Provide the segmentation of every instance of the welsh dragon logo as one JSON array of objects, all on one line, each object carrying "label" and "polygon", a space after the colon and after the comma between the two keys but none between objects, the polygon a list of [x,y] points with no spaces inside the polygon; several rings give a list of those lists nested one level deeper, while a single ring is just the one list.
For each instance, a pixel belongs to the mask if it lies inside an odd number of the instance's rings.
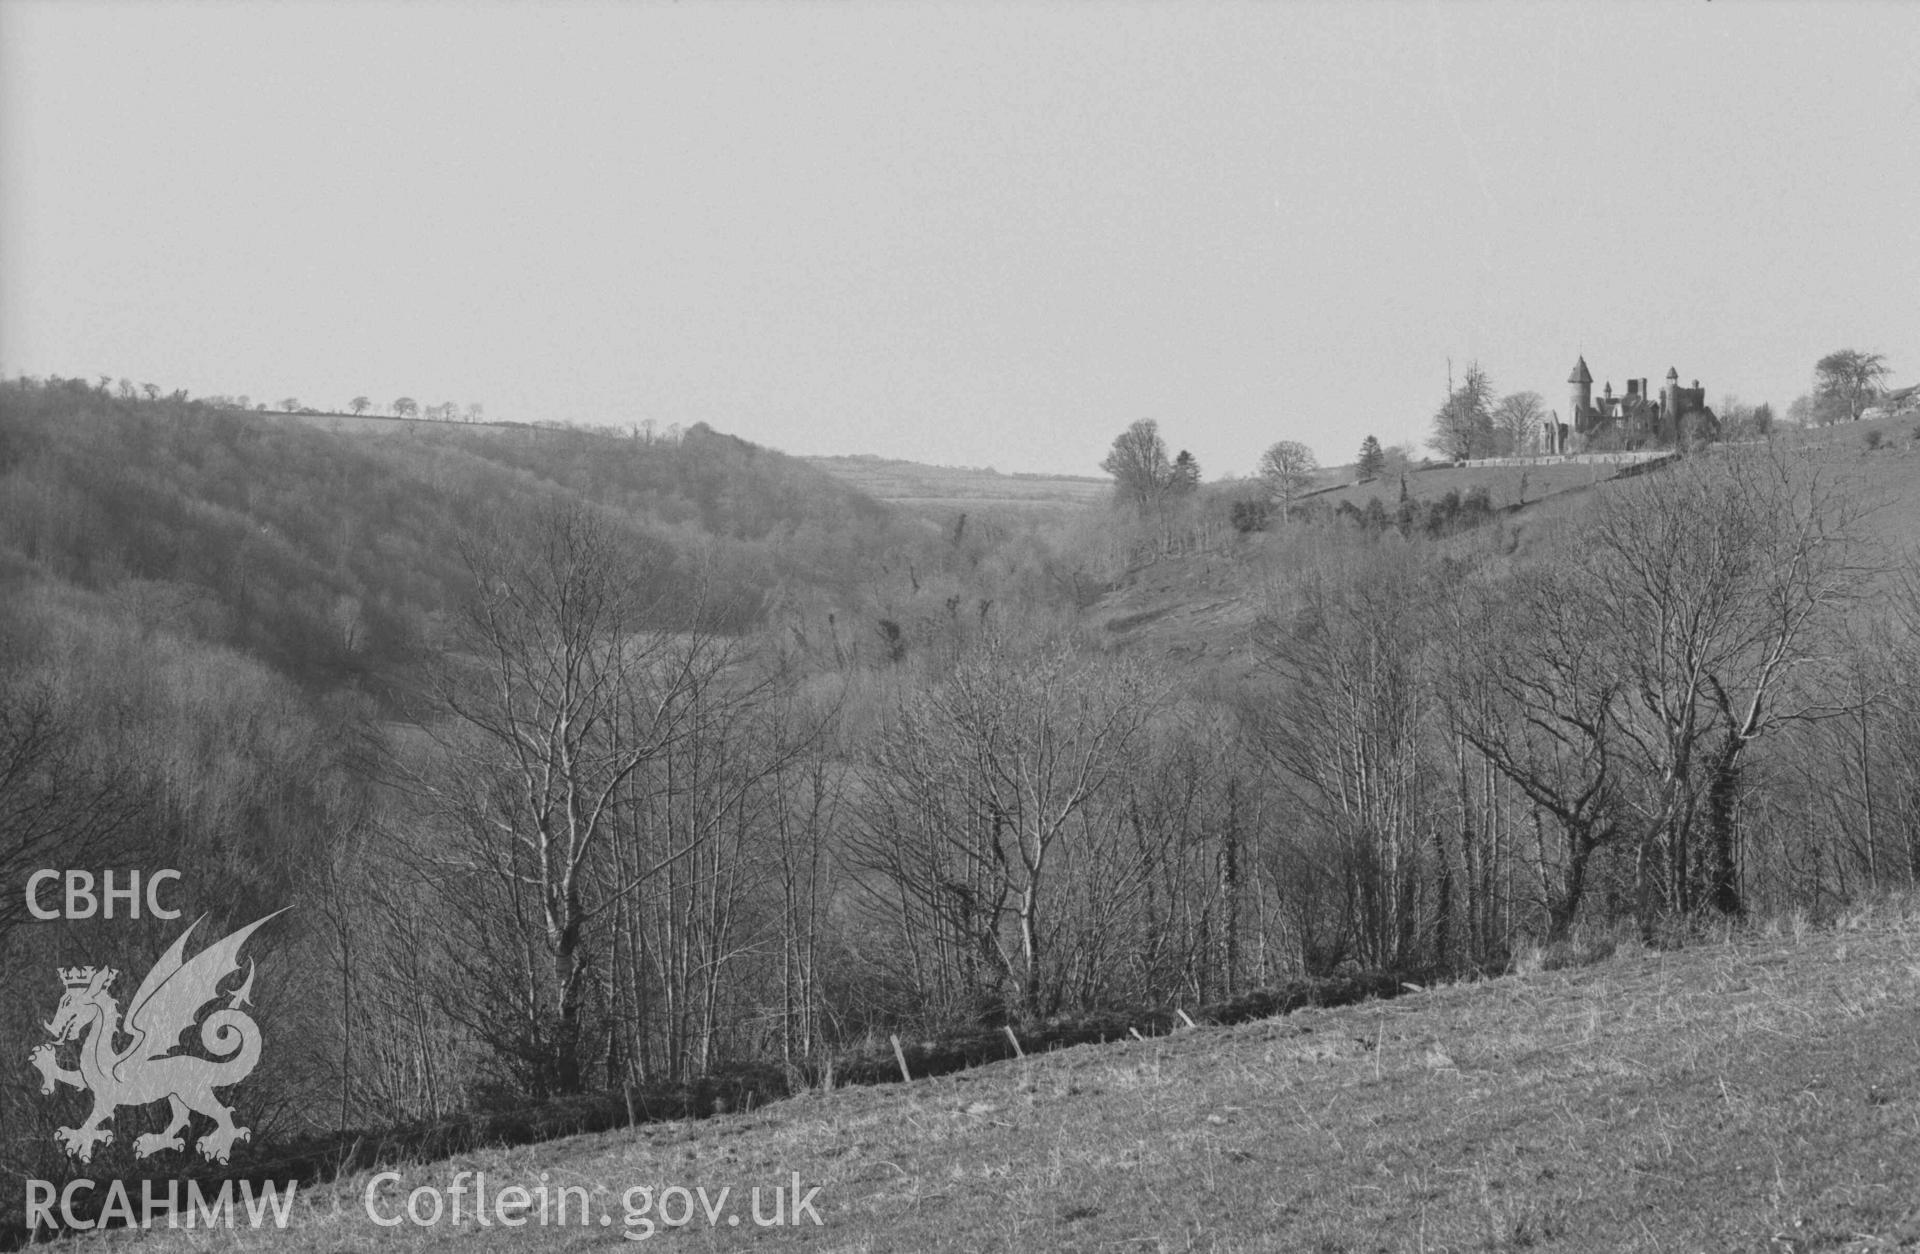
[{"label": "welsh dragon logo", "polygon": [[[199,1151],[209,1160],[227,1163],[233,1143],[250,1138],[249,1128],[235,1126],[232,1108],[220,1103],[213,1090],[244,1080],[258,1063],[262,1041],[257,1023],[238,1007],[248,1003],[253,980],[251,960],[245,981],[200,1026],[200,1043],[217,1061],[173,1052],[203,1009],[219,997],[218,984],[239,970],[237,955],[244,941],[278,911],[225,937],[184,961],[185,944],[203,917],[188,927],[151,969],[131,999],[123,1027],[117,1002],[108,990],[119,972],[110,968],[59,968],[66,992],[46,1030],[56,1041],[31,1050],[28,1061],[43,1074],[42,1094],[52,1094],[58,1082],[94,1093],[93,1111],[82,1126],[58,1128],[54,1139],[83,1164],[90,1161],[96,1145],[111,1143],[114,1132],[101,1126],[122,1106],[143,1106],[164,1098],[170,1102],[171,1120],[164,1131],[136,1137],[135,1156],[144,1158],[163,1150],[183,1150],[191,1111],[212,1119],[217,1126],[198,1140]],[[62,1070],[56,1059],[56,1045],[80,1038],[78,1070]],[[117,1037],[132,1037],[124,1049],[116,1046]]]}]

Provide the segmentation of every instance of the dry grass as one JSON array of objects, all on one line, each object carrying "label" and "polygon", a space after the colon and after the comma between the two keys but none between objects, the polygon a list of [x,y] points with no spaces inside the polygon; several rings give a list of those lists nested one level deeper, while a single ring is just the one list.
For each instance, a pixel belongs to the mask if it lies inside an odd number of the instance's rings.
[{"label": "dry grass", "polygon": [[734,1188],[729,1210],[745,1215],[745,1189],[799,1176],[816,1186],[823,1227],[780,1230],[694,1224],[663,1236],[679,1249],[968,1250],[1877,1250],[1920,1247],[1920,911],[1885,909],[1846,916],[1828,930],[1790,919],[1729,942],[1662,954],[1624,942],[1610,958],[1369,1004],[1135,1042],[1083,1047],[914,1084],[801,1097],[749,1114],[590,1136],[411,1169],[387,1205],[422,1183],[444,1189],[456,1169],[484,1169],[496,1186],[549,1179],[590,1187],[611,1228],[375,1229],[362,1210],[365,1176],[302,1195],[295,1232],[145,1235],[158,1249],[269,1245],[319,1251],[391,1244],[499,1249],[604,1244],[621,1231],[621,1193],[635,1185]]},{"label": "dry grass", "polygon": [[[1874,507],[1866,520],[1870,531],[1899,550],[1920,541],[1920,414],[1912,411],[1900,417],[1842,424],[1795,434],[1799,441],[1821,449],[1835,469],[1848,476],[1852,493]],[[1869,437],[1878,437],[1878,446],[1869,446]]]}]

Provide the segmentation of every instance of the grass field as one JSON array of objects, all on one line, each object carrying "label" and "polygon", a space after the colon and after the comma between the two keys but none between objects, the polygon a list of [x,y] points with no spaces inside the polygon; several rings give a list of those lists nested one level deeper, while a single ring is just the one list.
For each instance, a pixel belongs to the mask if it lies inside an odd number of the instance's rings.
[{"label": "grass field", "polygon": [[494,435],[517,434],[531,439],[539,429],[524,423],[476,422],[448,422],[436,419],[405,418],[376,414],[356,415],[337,413],[297,414],[280,414],[268,411],[257,416],[300,422],[335,432],[353,435],[389,435],[410,432],[456,431]]},{"label": "grass field", "polygon": [[1819,448],[1837,470],[1849,476],[1865,503],[1873,508],[1865,521],[1880,538],[1906,550],[1920,544],[1920,413],[1909,412],[1899,417],[1836,425],[1793,434],[1796,440]]},{"label": "grass field", "polygon": [[1111,481],[1103,478],[1030,474],[1003,474],[991,469],[934,466],[867,456],[812,456],[802,459],[877,499],[924,508],[959,509],[992,506],[1037,507],[1077,506],[1109,500],[1112,490]]},{"label": "grass field", "polygon": [[[570,1185],[588,1191],[594,1221],[586,1226],[505,1228],[464,1225],[376,1227],[366,1215],[367,1174],[301,1194],[290,1231],[145,1234],[147,1249],[588,1248],[644,1234],[658,1207],[629,1216],[621,1198],[638,1186],[693,1222],[651,1234],[675,1249],[865,1251],[1075,1250],[1452,1251],[1468,1250],[1871,1251],[1920,1247],[1920,909],[1859,911],[1827,929],[1792,924],[1666,953],[1629,945],[1599,963],[1418,992],[1396,1000],[1063,1051],[910,1084],[809,1095],[747,1113],[590,1136],[409,1168],[379,1190],[380,1214],[398,1217],[416,1187],[446,1192],[460,1170],[486,1173],[489,1189]],[[760,1230],[751,1221],[750,1188],[787,1187],[796,1173],[821,1223]],[[706,1188],[713,1224],[697,1201],[661,1191]]]}]

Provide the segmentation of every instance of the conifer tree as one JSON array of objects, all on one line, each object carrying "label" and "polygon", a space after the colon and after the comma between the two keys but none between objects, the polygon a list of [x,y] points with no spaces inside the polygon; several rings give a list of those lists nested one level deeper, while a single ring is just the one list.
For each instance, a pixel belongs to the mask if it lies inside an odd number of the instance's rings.
[{"label": "conifer tree", "polygon": [[1362,443],[1357,461],[1357,467],[1360,477],[1371,478],[1376,476],[1384,469],[1386,460],[1385,453],[1376,436],[1369,434]]}]

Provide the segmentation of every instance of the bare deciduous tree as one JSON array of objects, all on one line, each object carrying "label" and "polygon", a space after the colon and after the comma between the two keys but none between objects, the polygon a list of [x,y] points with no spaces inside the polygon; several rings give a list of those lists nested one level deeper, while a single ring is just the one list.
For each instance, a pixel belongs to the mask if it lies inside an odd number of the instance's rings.
[{"label": "bare deciduous tree", "polygon": [[1078,658],[1056,646],[1025,652],[1001,636],[991,636],[935,689],[905,703],[870,761],[856,857],[883,882],[882,900],[899,912],[916,962],[938,968],[917,973],[923,987],[947,990],[951,1013],[970,1016],[999,1009],[1036,1017],[1058,1009],[1076,956],[1056,946],[1082,922],[1106,918],[1108,901],[1086,897],[1125,890],[1130,873],[1112,852],[1113,826],[1094,821],[1094,807],[1120,783],[1132,747],[1163,697],[1135,664]]},{"label": "bare deciduous tree", "polygon": [[446,897],[463,947],[455,951],[470,980],[453,1004],[532,1088],[553,1092],[576,1092],[583,1086],[590,1034],[585,1021],[591,987],[588,929],[607,909],[712,833],[699,829],[606,876],[606,856],[635,774],[689,733],[695,705],[727,664],[726,650],[713,636],[652,627],[646,570],[632,555],[632,542],[584,507],[556,509],[531,536],[469,546],[465,557],[477,587],[460,632],[461,653],[435,679],[435,750],[410,776],[413,791],[447,835],[449,856],[436,862],[431,881]]},{"label": "bare deciduous tree", "polygon": [[1549,816],[1559,831],[1557,847],[1549,852],[1543,839],[1535,848],[1534,877],[1541,890],[1549,943],[1566,937],[1581,906],[1594,854],[1622,834],[1623,736],[1616,725],[1624,689],[1604,639],[1595,632],[1585,604],[1584,587],[1559,564],[1547,564],[1467,590],[1471,605],[1459,624],[1458,651],[1447,670],[1441,690],[1451,728],[1523,794],[1538,815]]},{"label": "bare deciduous tree", "polygon": [[1524,455],[1532,451],[1538,440],[1546,414],[1544,402],[1538,392],[1523,391],[1505,395],[1493,409],[1493,424],[1498,441],[1507,453],[1514,455]]},{"label": "bare deciduous tree", "polygon": [[1430,444],[1441,456],[1456,460],[1485,456],[1491,451],[1494,428],[1493,408],[1495,401],[1493,384],[1485,371],[1476,363],[1470,363],[1462,381],[1457,387],[1453,385],[1449,369],[1449,393],[1447,399],[1435,414]]},{"label": "bare deciduous tree", "polygon": [[[1619,724],[1636,752],[1645,786],[1640,799],[1642,891],[1683,912],[1705,904],[1729,914],[1744,910],[1739,882],[1736,813],[1744,761],[1753,742],[1788,723],[1843,711],[1815,679],[1828,660],[1836,626],[1861,594],[1871,557],[1857,523],[1868,506],[1816,456],[1776,449],[1750,449],[1688,459],[1671,470],[1624,484],[1596,500],[1577,565],[1586,613],[1615,654],[1609,669],[1627,685]],[[1695,847],[1703,828],[1708,848]]]},{"label": "bare deciduous tree", "polygon": [[1144,511],[1158,504],[1167,492],[1172,481],[1172,469],[1165,444],[1153,419],[1142,419],[1131,424],[1115,441],[1100,467],[1113,477],[1120,496]]},{"label": "bare deciduous tree", "polygon": [[1294,501],[1311,489],[1318,464],[1316,456],[1309,447],[1299,441],[1283,440],[1273,444],[1262,455],[1259,471],[1273,498],[1280,502],[1283,518],[1291,508]]},{"label": "bare deciduous tree", "polygon": [[140,805],[139,791],[127,774],[87,761],[78,735],[64,721],[51,689],[43,685],[0,686],[0,878],[13,889],[0,897],[0,940],[27,915],[27,901],[21,889],[32,872],[44,866],[87,866],[125,850],[116,847],[131,840]]},{"label": "bare deciduous tree", "polygon": [[1434,754],[1426,731],[1432,692],[1425,675],[1427,621],[1422,574],[1405,554],[1352,570],[1331,566],[1308,575],[1295,604],[1273,612],[1260,623],[1255,640],[1281,688],[1258,724],[1263,747],[1281,772],[1302,819],[1288,841],[1293,862],[1339,905],[1302,930],[1303,957],[1309,969],[1325,971],[1349,955],[1375,967],[1407,964],[1417,958],[1420,936],[1421,865],[1430,832],[1427,815],[1436,803]]}]

